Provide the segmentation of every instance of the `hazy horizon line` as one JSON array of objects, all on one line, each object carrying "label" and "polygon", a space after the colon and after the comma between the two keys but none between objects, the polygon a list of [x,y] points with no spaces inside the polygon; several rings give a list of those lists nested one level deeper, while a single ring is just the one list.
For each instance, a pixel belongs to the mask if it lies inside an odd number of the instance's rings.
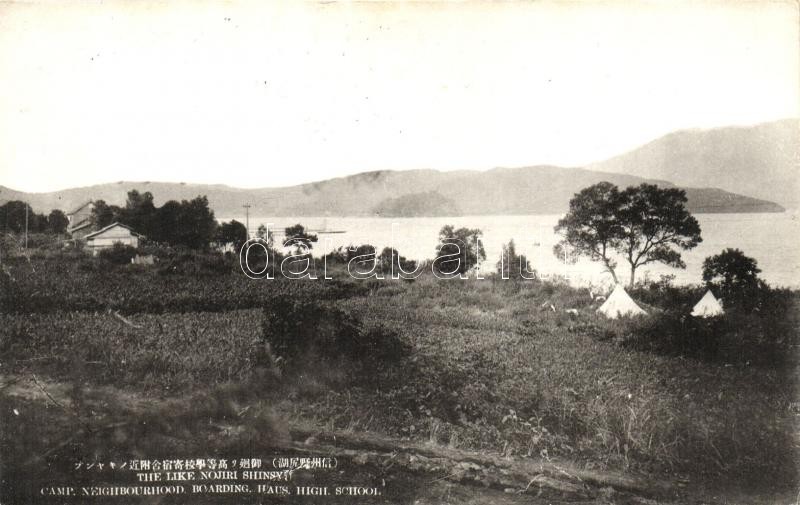
[{"label": "hazy horizon line", "polygon": [[667,136],[682,132],[706,132],[723,129],[748,128],[787,121],[800,121],[800,116],[786,117],[746,124],[731,124],[705,128],[701,127],[687,127],[667,132],[613,156],[581,165],[564,165],[549,163],[538,163],[513,166],[495,166],[483,168],[460,168],[450,169],[425,167],[419,168],[395,169],[367,169],[321,179],[317,179],[290,185],[266,186],[236,186],[221,182],[202,182],[167,180],[138,180],[128,179],[103,181],[81,186],[72,186],[44,191],[30,191],[23,189],[17,189],[0,182],[0,186],[15,192],[30,194],[45,194],[90,187],[125,183],[148,184],[152,183],[163,184],[173,184],[207,186],[223,186],[231,189],[252,191],[257,190],[287,189],[320,182],[341,179],[368,173],[397,172],[430,171],[444,173],[467,172],[489,172],[493,170],[550,167],[565,169],[585,170],[620,175],[632,175],[618,172],[609,172],[598,170],[593,170],[590,166],[627,154]]}]

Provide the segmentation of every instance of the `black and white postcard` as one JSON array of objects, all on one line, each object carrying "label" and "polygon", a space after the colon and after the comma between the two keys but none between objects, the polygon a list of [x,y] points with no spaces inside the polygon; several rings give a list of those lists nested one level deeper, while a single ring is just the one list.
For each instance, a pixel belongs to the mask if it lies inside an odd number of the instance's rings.
[{"label": "black and white postcard", "polygon": [[800,497],[800,8],[796,0],[733,1],[557,0],[534,2],[29,0],[0,2],[0,505],[267,504],[797,505]]}]

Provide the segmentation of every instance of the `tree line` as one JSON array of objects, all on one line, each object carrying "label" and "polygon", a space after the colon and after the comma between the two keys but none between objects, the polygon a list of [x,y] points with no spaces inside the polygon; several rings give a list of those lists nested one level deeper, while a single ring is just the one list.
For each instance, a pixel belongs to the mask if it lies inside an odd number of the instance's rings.
[{"label": "tree line", "polygon": [[[664,188],[646,183],[621,190],[611,183],[601,182],[583,189],[570,200],[568,211],[553,230],[562,237],[552,252],[572,262],[582,256],[601,263],[617,283],[617,258],[624,258],[630,270],[630,285],[634,286],[636,270],[643,265],[656,262],[679,268],[686,268],[679,251],[695,248],[702,240],[699,222],[686,210],[686,192],[677,188]],[[238,251],[249,237],[245,226],[236,220],[218,224],[205,196],[180,201],[170,200],[157,208],[151,192],[128,191],[125,206],[108,205],[104,200],[95,200],[91,218],[96,230],[117,222],[126,224],[152,242],[203,250],[212,243],[231,244]],[[482,230],[446,225],[439,231],[439,243],[430,267],[442,275],[462,275],[477,267],[486,257],[481,240]],[[729,249],[705,260],[703,271],[704,282],[751,289],[758,284],[759,270],[755,261],[736,249]],[[0,206],[0,233],[21,233],[27,230],[33,233],[65,233],[69,220],[61,210],[54,209],[48,215],[35,213],[26,202],[10,201]],[[379,254],[374,246],[366,245],[328,253],[331,259],[349,261],[356,258],[361,265],[376,261],[384,265],[403,264],[403,270],[416,269],[415,262],[402,257],[395,250],[387,248]],[[505,278],[530,278],[536,275],[526,257],[517,254],[513,240],[506,244],[495,270]],[[318,238],[299,224],[285,228],[285,246],[293,248],[294,254],[309,253]],[[256,234],[273,248],[273,238],[262,224]]]},{"label": "tree line", "polygon": [[209,208],[207,196],[198,196],[190,200],[169,200],[159,207],[155,207],[153,193],[133,190],[128,192],[126,202],[123,207],[108,204],[103,200],[95,200],[92,212],[92,218],[95,228],[100,229],[115,222],[127,225],[153,242],[196,249],[207,247],[209,243],[215,239],[219,230],[213,211]]},{"label": "tree line", "polygon": [[11,233],[19,234],[26,232],[26,210],[27,212],[27,231],[31,233],[48,233],[57,234],[65,232],[69,221],[65,214],[60,210],[54,209],[48,214],[37,214],[33,210],[26,202],[20,201],[10,201],[0,206],[0,233],[4,234]]}]

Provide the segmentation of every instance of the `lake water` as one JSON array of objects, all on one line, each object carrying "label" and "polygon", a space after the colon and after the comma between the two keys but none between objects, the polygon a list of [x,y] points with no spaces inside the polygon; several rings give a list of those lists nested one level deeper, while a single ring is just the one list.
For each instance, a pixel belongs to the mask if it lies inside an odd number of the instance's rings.
[{"label": "lake water", "polygon": [[[314,255],[320,255],[341,246],[371,244],[379,249],[391,245],[407,258],[419,260],[434,258],[440,228],[448,223],[458,227],[479,228],[483,233],[482,240],[487,256],[481,270],[488,272],[493,270],[500,256],[502,244],[514,239],[518,253],[525,254],[539,274],[567,275],[573,284],[610,284],[610,277],[599,264],[582,260],[573,265],[566,265],[552,254],[552,248],[558,239],[552,230],[561,215],[529,215],[525,216],[475,216],[419,218],[335,217],[250,217],[250,228],[253,233],[261,223],[280,231],[293,224],[301,223],[308,229],[340,230],[345,233],[319,233],[319,243],[314,245]],[[693,250],[681,252],[687,269],[677,269],[661,265],[647,265],[637,270],[637,279],[649,278],[657,280],[661,274],[674,274],[678,283],[701,283],[702,262],[707,257],[719,253],[725,248],[737,248],[757,260],[763,278],[772,286],[800,287],[800,217],[797,213],[786,212],[778,214],[696,214],[702,230],[703,242]],[[621,280],[628,277],[627,262],[620,260],[617,270]],[[245,223],[244,216],[229,216],[223,220],[236,219]]]}]

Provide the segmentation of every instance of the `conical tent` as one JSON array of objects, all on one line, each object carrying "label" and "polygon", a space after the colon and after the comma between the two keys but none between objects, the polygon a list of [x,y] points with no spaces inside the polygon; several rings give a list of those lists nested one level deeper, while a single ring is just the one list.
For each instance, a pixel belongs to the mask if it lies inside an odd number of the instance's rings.
[{"label": "conical tent", "polygon": [[703,317],[703,318],[716,316],[724,314],[724,311],[719,301],[715,297],[709,289],[698,303],[694,307],[691,313],[692,316],[699,317]]},{"label": "conical tent", "polygon": [[618,284],[605,302],[596,311],[603,314],[609,318],[614,319],[621,316],[646,314],[646,312],[637,305],[630,297],[621,285]]}]

